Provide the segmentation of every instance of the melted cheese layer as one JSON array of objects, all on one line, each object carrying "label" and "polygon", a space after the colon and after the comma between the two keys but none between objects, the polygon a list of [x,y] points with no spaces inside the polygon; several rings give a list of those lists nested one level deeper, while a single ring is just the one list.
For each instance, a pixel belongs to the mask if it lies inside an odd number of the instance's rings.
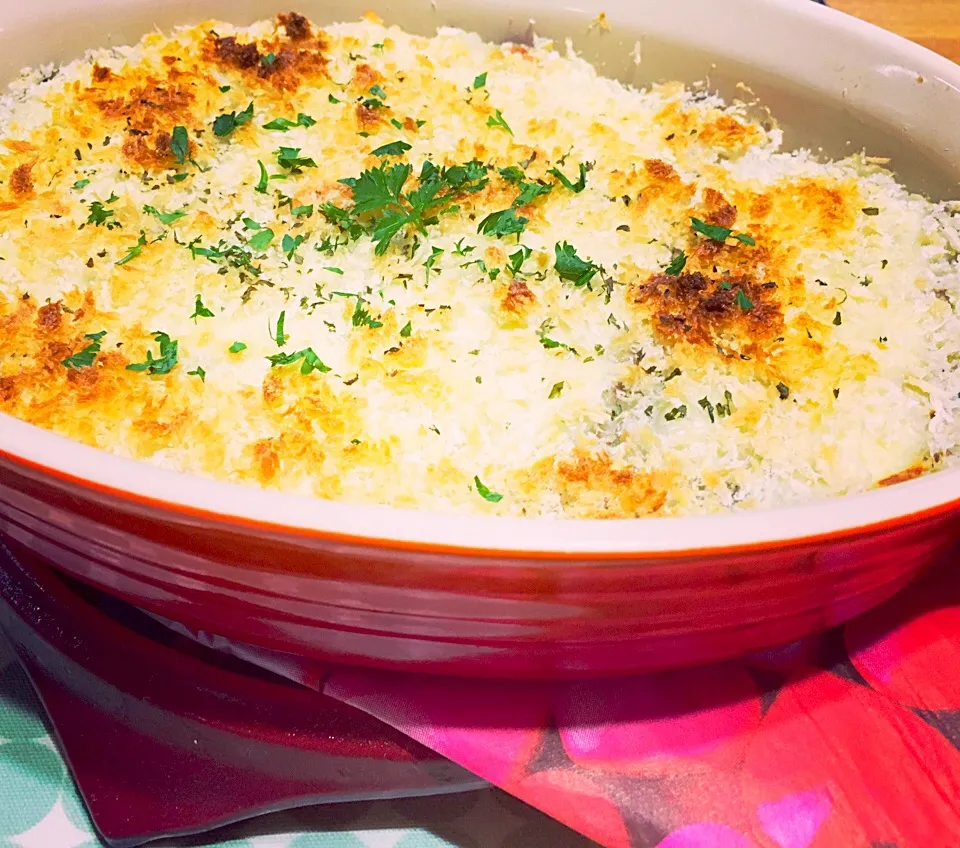
[{"label": "melted cheese layer", "polygon": [[[960,224],[955,208],[913,196],[864,156],[823,163],[806,152],[780,153],[780,134],[742,105],[673,83],[638,91],[598,75],[589,64],[550,45],[496,45],[448,28],[428,40],[369,18],[320,29],[293,12],[240,30],[220,21],[146,37],[136,46],[97,51],[63,68],[25,72],[0,104],[0,410],[106,451],[185,472],[329,499],[488,514],[616,518],[776,506],[898,482],[951,463],[958,443]],[[426,162],[445,169],[437,214],[401,222],[380,251],[371,232],[390,210],[409,219]],[[411,169],[395,205],[351,212],[363,189],[346,182],[408,164]],[[525,224],[505,236],[490,231],[489,215]],[[449,169],[470,164],[475,177],[459,185]]]}]

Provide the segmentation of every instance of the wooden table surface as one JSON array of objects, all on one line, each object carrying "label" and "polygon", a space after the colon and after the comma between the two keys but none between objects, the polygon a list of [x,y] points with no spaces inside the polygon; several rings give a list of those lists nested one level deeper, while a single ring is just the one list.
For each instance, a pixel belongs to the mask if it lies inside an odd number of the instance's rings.
[{"label": "wooden table surface", "polygon": [[960,0],[827,0],[828,5],[866,20],[918,42],[960,64]]}]

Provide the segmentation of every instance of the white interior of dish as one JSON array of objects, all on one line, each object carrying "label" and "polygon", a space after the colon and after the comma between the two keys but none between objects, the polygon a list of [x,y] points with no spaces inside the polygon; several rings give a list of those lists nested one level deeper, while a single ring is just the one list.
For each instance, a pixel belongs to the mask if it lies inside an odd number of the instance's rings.
[{"label": "white interior of dish", "polygon": [[[826,155],[841,156],[864,147],[873,155],[891,157],[891,166],[907,186],[937,199],[960,196],[960,122],[943,117],[960,114],[960,67],[898,37],[805,0],[616,0],[555,4],[549,0],[388,0],[368,4],[387,21],[427,35],[443,24],[472,29],[493,40],[523,40],[531,31],[560,40],[570,36],[576,48],[606,74],[639,85],[661,79],[704,80],[730,98],[743,95],[736,83],[745,82],[785,127],[787,146],[822,148]],[[935,508],[960,498],[960,468],[878,491],[783,509],[709,517],[604,521],[534,520],[452,516],[328,502],[273,493],[181,475],[93,450],[0,414],[0,450],[73,477],[123,492],[230,517],[368,538],[491,549],[605,553],[671,551],[759,544],[843,531]],[[0,6],[0,79],[10,80],[20,68],[76,58],[89,47],[135,42],[144,32],[218,17],[242,24],[288,9],[260,0],[37,0]],[[345,0],[302,0],[293,6],[319,24],[355,18],[365,9]],[[611,31],[588,26],[599,11],[605,11]],[[633,60],[638,41],[641,63]]]}]

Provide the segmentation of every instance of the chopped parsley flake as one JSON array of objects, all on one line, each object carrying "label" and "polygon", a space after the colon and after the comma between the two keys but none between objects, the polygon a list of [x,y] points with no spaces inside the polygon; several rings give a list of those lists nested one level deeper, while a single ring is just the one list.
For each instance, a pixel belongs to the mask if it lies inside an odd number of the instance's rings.
[{"label": "chopped parsley flake", "polygon": [[840,326],[842,323],[842,318],[841,313],[837,310],[833,319],[832,323],[836,326]]},{"label": "chopped parsley flake", "polygon": [[232,86],[230,85],[220,85],[219,89],[221,93],[225,93],[231,90]]},{"label": "chopped parsley flake", "polygon": [[266,193],[268,185],[268,175],[265,167],[259,159],[257,163],[259,170],[259,179],[255,187],[255,190],[260,193]]},{"label": "chopped parsley flake", "polygon": [[324,266],[324,270],[334,273],[338,275],[342,275],[344,274],[343,270],[337,267],[329,266]]},{"label": "chopped parsley flake", "polygon": [[665,420],[670,421],[680,418],[684,418],[687,413],[687,409],[686,405],[681,405],[672,409],[665,414]]},{"label": "chopped parsley flake", "polygon": [[528,259],[532,252],[530,248],[521,245],[518,250],[509,256],[508,269],[513,276],[517,276],[520,272],[523,263]]},{"label": "chopped parsley flake", "polygon": [[499,174],[507,181],[516,184],[522,183],[525,178],[525,173],[520,167],[513,165],[498,169]]},{"label": "chopped parsley flake", "polygon": [[248,240],[249,247],[254,250],[261,251],[267,248],[273,240],[275,236],[273,229],[262,227]]},{"label": "chopped parsley flake", "polygon": [[746,311],[752,310],[754,307],[753,303],[742,289],[738,289],[735,299],[736,305],[740,307],[741,310]]},{"label": "chopped parsley flake", "polygon": [[269,52],[262,57],[261,61],[264,66],[272,66],[276,60],[276,56],[273,52]]},{"label": "chopped parsley flake", "polygon": [[587,169],[585,163],[579,163],[579,178],[575,183],[570,181],[558,168],[552,168],[547,172],[556,178],[566,188],[572,192],[579,193],[585,190]]},{"label": "chopped parsley flake", "polygon": [[864,215],[871,216],[877,216],[880,212],[879,208],[875,207],[866,207],[861,210]]},{"label": "chopped parsley flake", "polygon": [[176,125],[172,132],[170,148],[178,164],[185,164],[189,155],[189,139],[187,131],[185,127],[181,125]]},{"label": "chopped parsley flake", "polygon": [[206,371],[199,365],[193,370],[187,372],[188,376],[196,376],[200,377],[201,381],[205,382]]},{"label": "chopped parsley flake", "polygon": [[246,108],[240,112],[232,112],[219,115],[213,122],[213,131],[215,136],[220,137],[224,137],[229,135],[237,128],[250,122],[253,116],[253,104],[251,101]]},{"label": "chopped parsley flake", "polygon": [[[733,232],[730,228],[709,224],[696,217],[691,217],[691,224],[694,231],[711,239],[720,243],[724,243],[732,234]],[[743,244],[751,246],[756,244],[755,240],[750,236],[745,234],[736,234],[734,238]]]},{"label": "chopped parsley flake", "polygon": [[247,345],[240,341],[235,341],[228,349],[230,353],[239,353],[246,349],[247,349]]},{"label": "chopped parsley flake", "polygon": [[372,318],[371,314],[366,308],[366,303],[361,297],[357,296],[355,308],[351,320],[353,327],[366,326],[373,329],[377,329],[383,326],[382,322]]},{"label": "chopped parsley flake", "polygon": [[498,503],[502,500],[503,495],[492,491],[482,482],[478,476],[474,476],[474,484],[478,494],[487,501],[493,503]]},{"label": "chopped parsley flake", "polygon": [[522,233],[530,220],[523,216],[518,216],[514,207],[488,214],[478,225],[478,233],[490,236],[502,237],[508,235]]},{"label": "chopped parsley flake", "polygon": [[82,179],[75,182],[72,187],[79,190],[85,187],[90,184],[90,179]]},{"label": "chopped parsley flake", "polygon": [[308,205],[299,205],[291,208],[290,213],[296,217],[305,216],[307,217],[313,214],[314,208],[313,204]]},{"label": "chopped parsley flake", "polygon": [[461,256],[465,256],[469,253],[475,250],[475,247],[470,245],[464,246],[463,245],[464,238],[460,238],[456,243],[453,251],[454,255]]},{"label": "chopped parsley flake", "polygon": [[577,287],[588,286],[592,279],[600,269],[600,266],[579,257],[574,247],[566,242],[555,244],[555,263],[554,268],[561,279],[572,283]]},{"label": "chopped parsley flake", "polygon": [[292,259],[296,251],[305,239],[305,235],[299,234],[293,237],[288,234],[284,234],[281,243],[281,247],[288,261]]},{"label": "chopped parsley flake", "polygon": [[328,94],[328,101],[332,104],[338,104],[342,102],[342,101],[338,99],[332,94]]},{"label": "chopped parsley flake", "polygon": [[444,253],[443,249],[436,247],[431,247],[431,254],[423,264],[426,270],[425,273],[425,281],[429,282],[429,275],[431,270],[434,266],[438,258]]},{"label": "chopped parsley flake", "polygon": [[91,342],[80,351],[64,359],[61,363],[65,368],[76,369],[87,367],[91,367],[94,363],[96,356],[101,351],[101,342],[106,334],[106,330],[91,334],[87,334],[83,337]]},{"label": "chopped parsley flake", "polygon": [[486,124],[489,127],[499,128],[505,131],[512,136],[514,135],[512,130],[504,118],[500,110],[499,109],[495,111],[495,115],[488,117]]},{"label": "chopped parsley flake", "polygon": [[383,88],[378,84],[376,84],[369,89],[369,93],[382,100],[386,99],[387,95]]},{"label": "chopped parsley flake", "polygon": [[473,84],[473,89],[478,89],[482,88],[486,85],[487,77],[487,72],[483,72],[475,77]]},{"label": "chopped parsley flake", "polygon": [[563,390],[565,385],[564,381],[560,381],[553,385],[548,396],[548,399],[554,399],[560,396]]},{"label": "chopped parsley flake", "polygon": [[297,114],[297,119],[293,121],[283,117],[276,118],[263,125],[265,129],[273,131],[281,131],[285,132],[298,126],[308,128],[318,123],[312,117],[301,112]]},{"label": "chopped parsley flake", "polygon": [[287,170],[292,174],[296,174],[301,173],[301,169],[307,167],[316,167],[316,163],[311,157],[300,157],[300,148],[288,147],[280,147],[275,153],[278,159],[278,163],[283,169]]},{"label": "chopped parsley flake", "polygon": [[114,263],[115,265],[120,266],[124,265],[140,255],[147,242],[145,235],[141,233],[136,245],[129,247],[126,255]]},{"label": "chopped parsley flake", "polygon": [[266,357],[273,367],[282,366],[301,362],[300,372],[304,375],[308,375],[315,370],[325,374],[332,369],[324,364],[313,350],[309,347],[289,354],[281,353]]},{"label": "chopped parsley flake", "polygon": [[[111,193],[110,197],[104,202],[98,201],[94,201],[90,204],[88,216],[86,223],[101,226],[107,223],[108,219],[115,215],[114,211],[106,208],[106,204],[112,203],[119,199],[115,194]],[[112,222],[108,225],[108,229],[119,226],[118,222]]]},{"label": "chopped parsley flake", "polygon": [[411,322],[408,321],[400,331],[400,336],[406,338],[410,337],[412,331],[412,327]]},{"label": "chopped parsley flake", "polygon": [[285,311],[281,311],[276,323],[276,328],[274,334],[271,335],[272,340],[276,343],[278,347],[283,347],[289,339],[289,336],[284,332],[285,316]]},{"label": "chopped parsley flake", "polygon": [[411,145],[401,140],[385,144],[371,151],[371,154],[379,157],[392,156],[399,156],[411,149]]},{"label": "chopped parsley flake", "polygon": [[707,397],[699,399],[698,403],[707,413],[710,419],[711,423],[715,423],[714,407]]},{"label": "chopped parsley flake", "polygon": [[193,313],[189,316],[196,324],[199,317],[211,318],[215,317],[213,312],[206,307],[203,303],[201,295],[197,293],[195,301],[195,308]]},{"label": "chopped parsley flake", "polygon": [[164,213],[149,205],[144,205],[143,211],[155,217],[163,224],[168,226],[188,214],[182,210],[178,210],[168,213]]},{"label": "chopped parsley flake", "polygon": [[170,338],[168,334],[156,330],[153,334],[155,342],[159,343],[159,358],[155,359],[152,352],[147,350],[145,362],[127,365],[126,370],[138,372],[146,372],[151,375],[160,375],[169,373],[178,364],[178,342]]},{"label": "chopped parsley flake", "polygon": [[678,276],[683,270],[686,264],[687,260],[686,254],[681,250],[677,255],[675,255],[665,269],[665,274],[672,276]]}]

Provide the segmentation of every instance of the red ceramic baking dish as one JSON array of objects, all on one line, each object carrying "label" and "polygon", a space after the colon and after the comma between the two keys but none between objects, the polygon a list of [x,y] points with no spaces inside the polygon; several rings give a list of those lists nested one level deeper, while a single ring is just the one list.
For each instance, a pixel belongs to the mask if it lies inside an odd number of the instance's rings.
[{"label": "red ceramic baking dish", "polygon": [[[102,453],[0,414],[0,529],[14,549],[27,546],[58,569],[157,614],[246,642],[342,662],[451,674],[550,678],[631,672],[708,661],[792,640],[838,623],[889,597],[960,537],[960,470],[949,470],[877,491],[790,508],[705,517],[603,521],[462,517],[313,500],[185,476]],[[960,68],[891,34],[802,0],[613,0],[560,8],[550,1],[394,0],[375,10],[386,20],[426,34],[439,25],[464,26],[494,40],[519,36],[531,28],[553,38],[569,37],[603,72],[637,84],[666,77],[691,82],[708,76],[712,86],[730,95],[742,80],[781,118],[789,145],[815,145],[836,156],[865,145],[873,155],[889,156],[901,181],[936,198],[960,194],[960,123],[943,117],[960,113]],[[90,46],[131,42],[147,31],[219,16],[243,24],[280,11],[264,2],[216,0],[36,0],[0,8],[0,75],[11,78],[20,67],[76,57]],[[355,18],[359,10],[345,0],[299,8],[318,23]],[[602,10],[613,29],[603,33],[587,25]]]}]

